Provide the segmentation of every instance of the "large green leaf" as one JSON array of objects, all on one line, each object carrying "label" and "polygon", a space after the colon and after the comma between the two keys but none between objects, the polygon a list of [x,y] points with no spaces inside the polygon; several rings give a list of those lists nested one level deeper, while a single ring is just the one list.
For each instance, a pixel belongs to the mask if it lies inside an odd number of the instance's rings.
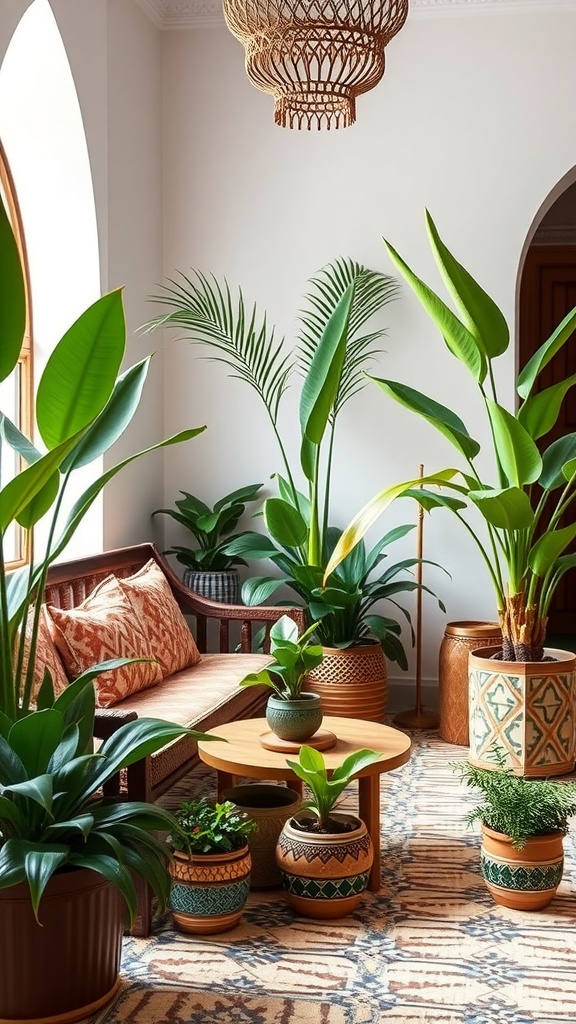
[{"label": "large green leaf", "polygon": [[20,759],[16,754],[4,735],[0,735],[0,786],[3,787],[18,782],[22,782],[26,780],[27,776],[25,768]]},{"label": "large green leaf", "polygon": [[486,359],[473,334],[455,315],[449,308],[421,279],[417,277],[391,245],[384,239],[385,244],[392,261],[408,282],[422,305],[440,330],[449,349],[466,367],[477,382],[482,382],[486,375]]},{"label": "large green leaf", "polygon": [[22,347],[26,318],[26,306],[24,282],[18,249],[12,228],[3,202],[0,197],[0,381],[5,380],[16,366]]},{"label": "large green leaf", "polygon": [[536,445],[526,430],[512,414],[490,398],[485,399],[492,427],[495,445],[499,462],[511,486],[522,487],[538,480],[542,469],[542,459]]},{"label": "large green leaf", "polygon": [[525,428],[533,439],[536,440],[550,431],[555,425],[565,396],[569,390],[576,382],[576,373],[566,379],[534,395],[530,395],[519,409],[518,420]]},{"label": "large green leaf", "polygon": [[566,479],[562,468],[576,458],[576,433],[571,433],[554,441],[545,451],[542,458],[543,465],[542,472],[538,481],[541,487],[550,491],[566,484]]},{"label": "large green leaf", "polygon": [[10,732],[9,742],[15,753],[20,759],[26,770],[28,777],[32,778],[46,772],[51,758],[62,739],[64,732],[64,719],[61,713],[53,709],[47,709],[42,711],[35,711],[15,723]]},{"label": "large green leaf", "polygon": [[124,354],[125,342],[125,326],[121,290],[116,290],[100,298],[80,315],[54,349],[47,363],[39,383],[37,397],[37,420],[39,433],[48,449],[54,448],[70,437],[85,429],[100,413],[111,395]]},{"label": "large green leaf", "polygon": [[536,576],[542,577],[551,569],[557,559],[561,555],[576,536],[576,523],[565,528],[552,530],[542,535],[536,542],[530,552],[528,558],[529,565]]},{"label": "large green leaf", "polygon": [[466,459],[473,459],[480,450],[480,445],[469,434],[463,421],[450,409],[444,406],[422,393],[399,382],[374,377],[370,378],[386,393],[396,400],[400,404],[423,417],[437,429],[463,454]]},{"label": "large green leaf", "polygon": [[292,505],[280,498],[270,498],[265,502],[263,515],[267,530],[275,542],[286,548],[297,548],[306,542],[308,535],[308,527],[299,511]]},{"label": "large green leaf", "polygon": [[302,388],[300,403],[300,420],[302,436],[317,445],[321,443],[339,387],[345,357],[348,326],[354,294],[354,282],[348,287],[331,315],[315,353]]},{"label": "large green leaf", "polygon": [[45,811],[50,812],[52,807],[53,793],[53,777],[48,774],[43,774],[35,778],[9,785],[4,787],[4,793],[11,793],[27,799],[37,804]]},{"label": "large green leaf", "polygon": [[242,586],[242,599],[245,604],[249,606],[258,606],[264,603],[283,586],[291,583],[291,579],[287,577],[280,578],[276,577],[254,577],[245,581]]},{"label": "large green leaf", "polygon": [[2,488],[0,492],[0,531],[6,530],[10,523],[22,515],[29,505],[49,482],[66,456],[78,441],[80,434],[67,440],[21,472]]},{"label": "large green leaf", "polygon": [[441,239],[431,216],[427,211],[426,217],[429,236],[435,256],[445,282],[452,296],[458,305],[463,316],[466,327],[474,334],[477,342],[488,359],[499,356],[507,350],[510,339],[508,325],[502,312],[490,297],[451,253]]},{"label": "large green leaf", "polygon": [[570,337],[576,329],[576,306],[564,318],[550,337],[545,341],[531,358],[518,376],[517,391],[521,398],[527,399],[531,392],[535,381],[540,372],[548,363]]},{"label": "large green leaf", "polygon": [[277,554],[277,550],[273,542],[266,535],[248,531],[238,535],[227,542],[224,549],[224,553],[231,555],[239,555],[248,557],[255,560],[266,558],[272,558]]},{"label": "large green leaf", "polygon": [[68,847],[44,843],[36,845],[32,843],[22,844],[27,847],[24,858],[25,873],[30,888],[32,908],[37,920],[39,903],[47,884],[52,876],[66,860],[68,853]]},{"label": "large green leaf", "polygon": [[510,487],[500,490],[484,490],[470,491],[469,496],[481,512],[484,517],[492,526],[509,531],[530,528],[534,523],[534,513],[527,493],[520,488]]},{"label": "large green leaf", "polygon": [[2,436],[8,445],[22,457],[25,462],[29,465],[39,460],[43,455],[35,446],[6,415],[0,414],[0,423]]}]

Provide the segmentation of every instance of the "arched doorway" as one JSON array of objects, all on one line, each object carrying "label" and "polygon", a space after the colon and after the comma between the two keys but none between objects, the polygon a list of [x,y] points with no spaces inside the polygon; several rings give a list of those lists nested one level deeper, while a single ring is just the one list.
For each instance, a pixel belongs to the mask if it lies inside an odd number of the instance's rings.
[{"label": "arched doorway", "polygon": [[[576,169],[556,187],[543,205],[532,226],[519,279],[518,332],[518,368],[522,367],[568,312],[576,306]],[[570,570],[561,581],[551,607],[548,628],[549,636],[568,636],[576,638],[576,570]],[[576,373],[576,331],[541,373],[536,390],[541,390]],[[542,440],[542,450],[559,436],[576,431],[576,393],[569,391],[557,424]]]}]

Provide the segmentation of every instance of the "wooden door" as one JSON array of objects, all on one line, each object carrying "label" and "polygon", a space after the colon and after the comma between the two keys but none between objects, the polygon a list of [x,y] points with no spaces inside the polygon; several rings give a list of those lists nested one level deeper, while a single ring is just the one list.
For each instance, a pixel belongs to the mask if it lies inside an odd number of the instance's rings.
[{"label": "wooden door", "polygon": [[[528,251],[521,279],[519,318],[519,367],[523,367],[542,342],[548,338],[561,320],[576,304],[576,245],[532,246]],[[548,633],[576,633],[576,570],[572,569],[561,581],[551,606]],[[576,331],[540,374],[536,390],[541,390],[576,372]],[[573,389],[566,398],[557,425],[538,443],[543,451],[558,437],[570,432],[576,432],[576,393]]]}]

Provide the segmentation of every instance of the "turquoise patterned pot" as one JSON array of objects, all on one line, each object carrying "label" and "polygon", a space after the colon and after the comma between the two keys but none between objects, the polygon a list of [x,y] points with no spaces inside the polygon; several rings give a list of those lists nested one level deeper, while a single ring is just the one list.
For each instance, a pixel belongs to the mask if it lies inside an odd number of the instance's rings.
[{"label": "turquoise patterned pot", "polygon": [[517,910],[538,910],[547,906],[552,900],[562,879],[563,869],[563,836],[560,832],[528,838],[525,848],[520,850],[513,848],[511,838],[482,825],[483,840],[481,850],[481,871],[487,887],[496,903]]},{"label": "turquoise patterned pot", "polygon": [[169,904],[176,926],[182,931],[193,934],[212,934],[228,931],[239,923],[249,893],[251,860],[249,849],[247,845],[239,850],[228,853],[200,854],[188,855],[174,851],[174,859],[169,866],[171,881]]},{"label": "turquoise patterned pot", "polygon": [[323,717],[320,697],[314,693],[301,693],[300,698],[292,700],[283,700],[273,695],[268,698],[266,713],[267,724],[272,732],[281,739],[287,741],[295,743],[304,743],[312,737],[320,727]]},{"label": "turquoise patterned pot", "polygon": [[364,822],[352,815],[336,812],[333,817],[355,826],[350,832],[327,834],[304,831],[296,826],[299,814],[285,823],[276,850],[276,859],[282,875],[282,883],[288,903],[298,914],[317,919],[333,919],[347,915],[357,907],[368,884],[370,869],[373,862],[373,846]]}]

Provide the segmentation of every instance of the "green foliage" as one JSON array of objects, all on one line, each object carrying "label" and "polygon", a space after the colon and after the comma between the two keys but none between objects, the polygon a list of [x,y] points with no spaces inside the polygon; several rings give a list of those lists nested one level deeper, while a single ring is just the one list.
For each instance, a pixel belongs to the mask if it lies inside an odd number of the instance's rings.
[{"label": "green foliage", "polygon": [[230,801],[212,803],[204,799],[183,802],[175,813],[175,819],[168,842],[172,849],[190,855],[229,852],[243,848],[257,825],[245,812],[239,810],[235,804]]},{"label": "green foliage", "polygon": [[537,780],[520,777],[505,767],[506,759],[500,750],[496,757],[498,768],[494,770],[476,767],[464,762],[453,765],[454,770],[466,784],[482,793],[482,800],[468,815],[467,820],[469,824],[479,821],[493,830],[509,836],[515,849],[523,849],[529,837],[544,835],[557,831],[566,834],[568,830],[568,820],[576,814],[576,783],[565,783],[548,780]]},{"label": "green foliage", "polygon": [[301,807],[310,809],[317,815],[321,829],[329,832],[330,816],[341,793],[361,770],[380,759],[381,754],[367,749],[356,751],[348,756],[338,768],[328,777],[324,759],[320,752],[304,744],[300,749],[298,762],[287,760],[288,765],[298,777],[308,786],[312,793],[312,798],[302,802]]},{"label": "green foliage", "polygon": [[[295,357],[286,353],[282,342],[255,305],[248,308],[240,291],[235,299],[229,287],[197,271],[172,282],[156,299],[170,310],[145,326],[145,330],[160,326],[184,329],[193,342],[209,345],[230,371],[256,391],[265,408],[282,458],[283,471],[276,475],[279,495],[264,502],[263,518],[268,536],[248,531],[225,546],[226,553],[240,559],[270,559],[280,574],[251,578],[244,583],[241,596],[247,605],[261,604],[273,597],[281,586],[288,586],[306,607],[310,621],[318,621],[317,639],[326,646],[347,647],[376,636],[389,659],[407,668],[407,660],[400,637],[401,627],[398,620],[371,613],[372,604],[415,589],[417,584],[408,577],[415,558],[390,566],[382,577],[371,578],[383,548],[413,527],[401,527],[396,536],[388,533],[361,565],[358,555],[322,586],[324,571],[339,534],[330,524],[331,477],[334,458],[337,418],[345,404],[362,390],[367,380],[365,372],[380,350],[376,346],[385,331],[365,328],[369,320],[397,295],[396,281],[350,260],[337,258],[310,279],[305,309],[300,313],[300,332]],[[282,398],[295,369],[303,376],[299,407],[300,463],[297,473],[289,461],[279,428],[279,412]],[[298,474],[303,478],[303,486],[296,485]],[[407,610],[400,608],[401,613],[410,621]]]},{"label": "green foliage", "polygon": [[[125,324],[120,290],[102,297],[80,316],[54,349],[38,384],[35,417],[45,451],[41,451],[0,412],[0,444],[22,456],[23,470],[0,488],[0,889],[27,881],[36,917],[44,888],[55,871],[65,867],[88,867],[115,883],[125,899],[132,919],[137,909],[133,873],[144,877],[164,904],[167,895],[166,850],[151,833],[171,827],[172,817],[160,808],[142,803],[115,802],[102,798],[101,787],[117,773],[183,734],[199,737],[197,732],[155,719],[141,719],[122,726],[93,753],[95,702],[93,680],[100,671],[117,669],[129,661],[115,658],[84,673],[55,700],[51,677],[47,671],[36,702],[32,698],[40,607],[50,564],[58,557],[106,483],[144,451],[129,456],[96,479],[64,515],[62,501],[74,471],[104,454],[119,439],[138,407],[150,361],[149,357],[117,376],[125,351]],[[0,378],[5,381],[16,370],[25,322],[24,287],[18,252],[4,207],[0,202]],[[31,541],[34,525],[49,512],[51,518],[46,552],[23,569],[9,572],[4,555],[6,532],[18,522]],[[151,447],[149,451],[194,437],[205,428],[188,429]]]},{"label": "green foliage", "polygon": [[200,571],[226,571],[238,565],[247,565],[243,558],[227,553],[227,545],[231,539],[232,534],[245,510],[247,503],[255,501],[263,485],[255,484],[238,489],[222,498],[211,508],[195,496],[185,491],[181,491],[184,497],[175,501],[176,509],[158,509],[153,514],[167,514],[187,529],[195,538],[199,546],[196,550],[185,546],[174,546],[167,550],[164,554],[174,554],[179,562],[189,569]]},{"label": "green foliage", "polygon": [[277,697],[283,700],[297,699],[300,695],[308,673],[324,660],[321,646],[311,645],[311,637],[319,624],[314,623],[299,637],[297,624],[288,616],[284,615],[270,628],[270,651],[275,663],[257,673],[250,673],[239,684],[244,687],[258,685],[265,685],[273,689]]},{"label": "green foliage", "polygon": [[[542,370],[573,334],[576,327],[576,308],[571,311],[520,372],[516,386],[521,402],[514,414],[499,403],[492,362],[509,348],[509,332],[502,312],[444,245],[431,218],[427,215],[430,244],[444,281],[458,309],[459,317],[411,270],[389,243],[385,243],[391,258],[437,326],[448,348],[475,380],[487,420],[486,435],[490,437],[495,481],[489,485],[476,467],[474,460],[484,454],[481,444],[470,435],[462,419],[454,411],[400,382],[374,377],[375,383],[389,396],[434,426],[455,448],[465,467],[442,470],[420,480],[410,480],[381,491],[360,511],[343,534],[326,568],[326,581],[393,499],[407,495],[419,499],[418,486],[443,488],[449,495],[426,490],[421,504],[429,511],[436,507],[449,508],[473,538],[493,583],[503,637],[503,653],[506,660],[533,661],[542,660],[548,613],[552,597],[564,573],[576,563],[576,555],[568,552],[576,534],[573,507],[576,494],[576,433],[571,433],[551,443],[541,456],[536,442],[554,428],[563,402],[576,381],[576,374],[538,393],[534,390]],[[466,517],[472,510],[472,523],[479,512],[486,532],[480,535]]]}]

